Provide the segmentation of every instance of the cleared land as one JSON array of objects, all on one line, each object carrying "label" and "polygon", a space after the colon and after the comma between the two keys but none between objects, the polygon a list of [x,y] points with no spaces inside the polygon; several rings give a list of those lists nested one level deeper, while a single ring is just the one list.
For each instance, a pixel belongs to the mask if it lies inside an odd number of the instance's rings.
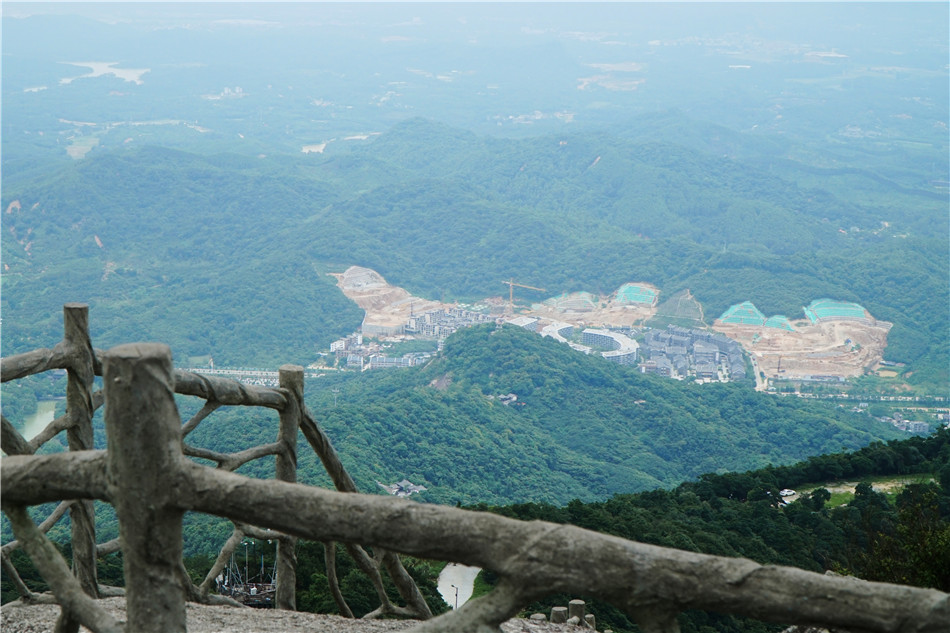
[{"label": "cleared land", "polygon": [[759,369],[770,379],[793,380],[819,376],[855,377],[873,369],[881,362],[887,342],[887,336],[892,324],[880,321],[868,324],[855,321],[829,321],[813,324],[807,320],[793,322],[794,331],[755,325],[714,324],[713,329],[735,339],[756,359]]},{"label": "cleared land", "polygon": [[412,296],[405,289],[388,284],[380,274],[370,269],[354,266],[341,273],[332,274],[337,280],[337,284],[344,294],[366,312],[363,323],[364,328],[375,326],[382,328],[390,328],[405,324],[413,314],[420,314],[427,311],[444,307],[442,303]]},{"label": "cleared land", "polygon": [[[851,481],[835,481],[822,484],[801,486],[794,495],[784,498],[788,501],[793,501],[819,488],[826,488],[833,496],[829,504],[833,506],[850,501],[854,496],[859,481]],[[915,483],[928,483],[934,481],[933,477],[925,475],[906,475],[898,477],[874,477],[868,479],[873,490],[880,493],[891,494],[897,493],[907,485]]]},{"label": "cleared land", "polygon": [[[791,323],[794,331],[755,325],[714,324],[713,329],[738,341],[755,359],[758,370],[764,372],[769,379],[794,380],[819,376],[854,377],[876,368],[882,359],[891,323],[871,319],[869,323],[847,320],[811,322],[805,319]],[[355,266],[334,275],[343,293],[365,311],[364,332],[397,327],[408,322],[410,316],[431,310],[448,308],[452,305],[412,296],[404,289],[388,284],[380,274],[370,269]],[[549,321],[565,322],[578,327],[627,327],[641,325],[658,314],[657,306],[619,302],[612,296],[599,296],[588,293],[571,293],[530,305],[531,309],[516,309],[517,313]],[[690,306],[689,315],[697,311],[695,300],[686,292],[671,298],[658,307],[669,306],[672,299]],[[507,297],[484,300],[500,318],[507,307]],[[641,287],[653,288],[640,282]],[[533,295],[537,293],[521,291]]]},{"label": "cleared land", "polygon": [[569,295],[555,305],[540,303],[532,304],[531,309],[522,311],[521,314],[548,320],[569,323],[577,327],[591,326],[596,327],[608,326],[621,327],[629,327],[641,324],[656,313],[656,308],[645,304],[620,303],[611,297],[599,297],[581,293],[573,293],[577,295],[584,294],[583,298],[574,299]]}]

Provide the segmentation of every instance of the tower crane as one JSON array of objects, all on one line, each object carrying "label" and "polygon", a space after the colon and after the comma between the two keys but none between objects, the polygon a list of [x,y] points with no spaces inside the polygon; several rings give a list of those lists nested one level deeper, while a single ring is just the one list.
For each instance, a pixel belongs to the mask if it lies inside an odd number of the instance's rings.
[{"label": "tower crane", "polygon": [[516,286],[523,288],[544,292],[547,290],[523,284],[515,282],[514,283],[513,278],[507,281],[502,281],[502,283],[509,286],[509,294],[508,315],[513,314],[513,288]]}]

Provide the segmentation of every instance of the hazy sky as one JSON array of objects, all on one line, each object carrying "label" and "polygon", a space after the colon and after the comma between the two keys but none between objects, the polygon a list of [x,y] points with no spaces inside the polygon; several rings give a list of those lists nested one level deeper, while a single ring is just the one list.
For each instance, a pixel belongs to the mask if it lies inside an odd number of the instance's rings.
[{"label": "hazy sky", "polygon": [[[48,113],[48,120],[190,119],[206,129],[248,132],[234,122],[250,117],[291,128],[318,142],[331,135],[376,132],[407,116],[422,116],[481,131],[517,133],[560,125],[604,124],[641,113],[674,108],[739,129],[793,133],[815,121],[825,130],[870,125],[874,111],[888,110],[888,118],[874,125],[947,118],[941,111],[947,104],[948,3],[141,3],[3,3],[3,111],[5,123]],[[69,62],[114,62],[117,69],[148,69],[132,87],[121,73],[90,74]],[[209,104],[208,98],[241,87],[242,100]]]}]

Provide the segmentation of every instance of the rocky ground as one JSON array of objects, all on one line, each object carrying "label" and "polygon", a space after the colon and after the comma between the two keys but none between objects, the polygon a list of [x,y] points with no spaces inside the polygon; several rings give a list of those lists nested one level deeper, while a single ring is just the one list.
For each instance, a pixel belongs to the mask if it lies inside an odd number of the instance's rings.
[{"label": "rocky ground", "polygon": [[[385,620],[379,621],[346,619],[338,616],[282,611],[198,605],[189,603],[187,607],[187,626],[189,633],[290,633],[294,632],[319,633],[371,633],[408,630],[414,623],[410,621]],[[0,629],[5,633],[52,633],[60,608],[55,605],[22,605],[18,603],[9,603],[0,610]],[[591,630],[568,625],[517,619],[504,623],[502,629],[504,633],[578,633]],[[123,598],[107,598],[98,603],[120,621],[125,621],[125,602]]]}]

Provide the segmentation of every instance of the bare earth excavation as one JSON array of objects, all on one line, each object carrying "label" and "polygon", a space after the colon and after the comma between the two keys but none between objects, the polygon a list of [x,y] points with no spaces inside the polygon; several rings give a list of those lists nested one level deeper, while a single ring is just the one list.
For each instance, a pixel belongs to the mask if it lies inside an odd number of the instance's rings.
[{"label": "bare earth excavation", "polygon": [[[757,370],[771,380],[826,380],[835,381],[858,376],[880,368],[891,323],[876,320],[859,305],[822,300],[805,309],[806,318],[791,321],[782,316],[766,318],[748,302],[732,307],[713,323],[712,329],[736,340],[755,361]],[[558,322],[578,327],[604,327],[625,328],[641,326],[662,311],[665,304],[659,301],[660,291],[650,284],[627,284],[610,296],[599,296],[584,292],[567,293],[532,303],[529,309],[510,306],[504,297],[486,298],[482,303],[495,317],[528,316],[538,319],[542,324]],[[343,293],[365,311],[362,332],[368,336],[394,331],[417,315],[433,310],[448,310],[455,306],[413,296],[402,288],[390,285],[378,272],[354,265],[341,274],[334,274]],[[696,317],[702,318],[702,307],[687,291],[672,298],[679,313],[687,303]],[[633,299],[629,288],[635,288],[639,294]]]}]

